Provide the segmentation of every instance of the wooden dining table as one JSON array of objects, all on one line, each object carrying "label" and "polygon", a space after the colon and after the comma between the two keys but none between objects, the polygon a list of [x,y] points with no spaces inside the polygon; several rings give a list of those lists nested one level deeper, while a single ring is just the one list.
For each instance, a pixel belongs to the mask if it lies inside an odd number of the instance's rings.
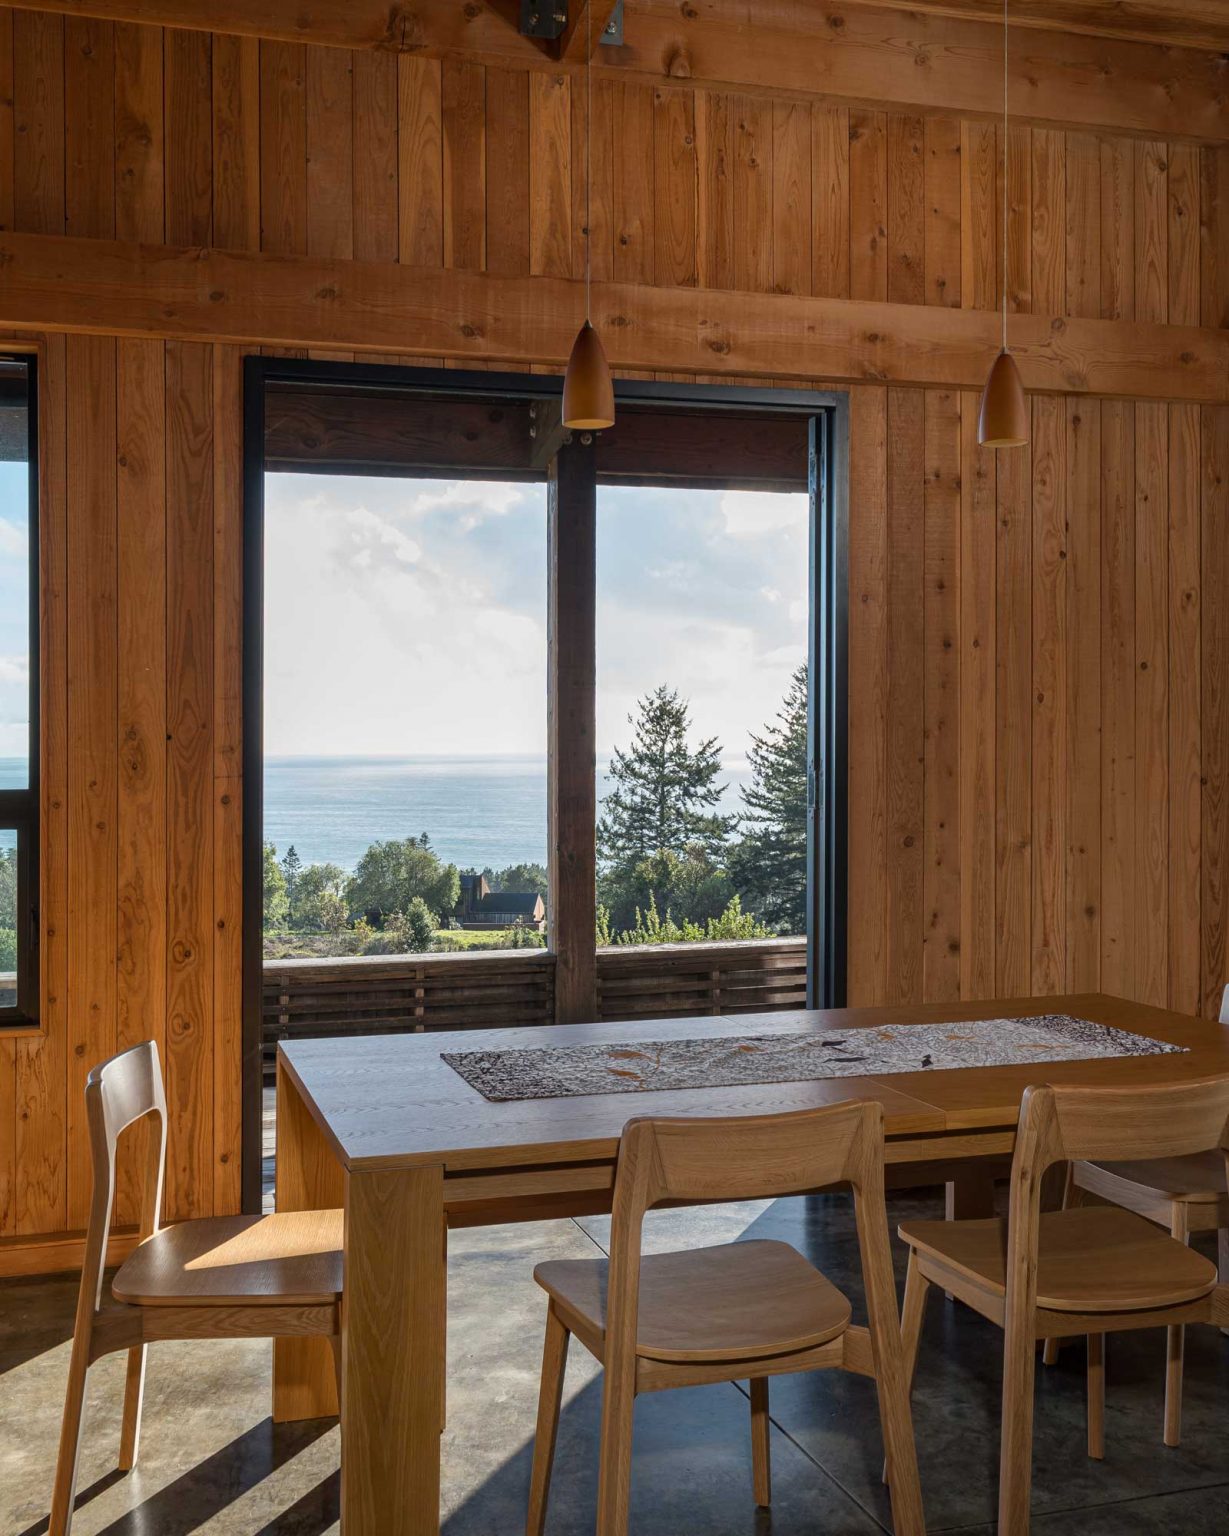
[{"label": "wooden dining table", "polygon": [[[1104,995],[1073,996],[624,1022],[487,1031],[345,1037],[284,1043],[277,1054],[277,1210],[345,1207],[341,1452],[344,1536],[436,1536],[440,1515],[440,1435],[444,1419],[447,1233],[450,1228],[609,1212],[620,1133],[634,1115],[764,1115],[869,1098],[883,1105],[889,1179],[957,1182],[967,1169],[974,1189],[979,1161],[1011,1153],[1022,1092],[1031,1082],[1113,1085],[1171,1082],[1229,1073],[1229,1027]],[[825,1078],[804,1081],[491,1102],[442,1058],[460,1051],[728,1037],[1035,1016],[1056,1012],[1090,1020],[1186,1048],[1180,1053]],[[337,1413],[334,1366],[327,1339],[283,1337],[274,1341],[273,1414],[278,1422]]]}]

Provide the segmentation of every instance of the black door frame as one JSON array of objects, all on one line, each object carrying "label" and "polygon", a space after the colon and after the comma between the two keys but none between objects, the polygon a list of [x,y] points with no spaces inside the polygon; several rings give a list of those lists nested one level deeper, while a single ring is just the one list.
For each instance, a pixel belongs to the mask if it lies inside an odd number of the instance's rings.
[{"label": "black door frame", "polygon": [[[616,398],[629,404],[657,402],[676,407],[803,415],[810,418],[809,477],[811,498],[808,750],[808,1007],[842,1007],[846,991],[847,836],[849,419],[847,394],[838,391],[703,385],[683,382],[617,381]],[[262,1074],[262,961],[263,757],[264,444],[266,387],[274,383],[400,390],[407,394],[529,401],[562,394],[560,376],[406,367],[373,362],[346,363],[249,356],[244,364],[243,709],[243,854],[242,1189],[244,1210],[258,1212],[261,1202]]]}]

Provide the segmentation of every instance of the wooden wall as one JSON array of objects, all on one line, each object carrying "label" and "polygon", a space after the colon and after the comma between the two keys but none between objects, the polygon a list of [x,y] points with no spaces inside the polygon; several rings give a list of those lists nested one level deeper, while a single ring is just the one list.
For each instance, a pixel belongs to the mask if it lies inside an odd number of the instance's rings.
[{"label": "wooden wall", "polygon": [[[1229,408],[1038,396],[1031,449],[996,457],[975,447],[975,396],[861,383],[852,392],[850,988],[854,1002],[1098,988],[1211,1013],[1226,971],[1229,868]],[[153,1034],[165,1051],[172,1120],[168,1205],[175,1216],[236,1209],[239,1191],[240,685],[240,350],[230,346],[54,333],[42,337],[44,527],[44,1031],[0,1042],[0,1235],[12,1242],[81,1228],[89,1196],[81,1092],[86,1071],[118,1045]],[[563,276],[580,274],[583,232],[583,101],[567,75],[0,10],[0,229]],[[879,112],[769,95],[602,79],[595,90],[594,275],[647,283],[993,309],[999,272],[997,130],[977,119]],[[1009,135],[1007,260],[1012,308],[1042,314],[1229,325],[1229,150],[1023,126]]]}]

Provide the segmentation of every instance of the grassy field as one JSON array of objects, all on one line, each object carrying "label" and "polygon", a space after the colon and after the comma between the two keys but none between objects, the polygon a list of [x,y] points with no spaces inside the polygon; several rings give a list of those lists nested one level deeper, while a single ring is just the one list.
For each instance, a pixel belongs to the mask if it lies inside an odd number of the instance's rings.
[{"label": "grassy field", "polygon": [[[271,961],[294,958],[330,958],[355,955],[357,946],[356,936],[352,933],[333,934],[290,932],[264,935],[264,958]],[[513,929],[489,929],[485,930],[437,930],[434,936],[433,951],[443,953],[476,950],[498,950],[512,947]],[[0,950],[0,970],[4,969],[2,948]]]},{"label": "grassy field", "polygon": [[458,949],[500,949],[508,947],[508,939],[513,930],[509,929],[490,929],[488,930],[441,930],[436,932],[436,939],[447,943]]}]

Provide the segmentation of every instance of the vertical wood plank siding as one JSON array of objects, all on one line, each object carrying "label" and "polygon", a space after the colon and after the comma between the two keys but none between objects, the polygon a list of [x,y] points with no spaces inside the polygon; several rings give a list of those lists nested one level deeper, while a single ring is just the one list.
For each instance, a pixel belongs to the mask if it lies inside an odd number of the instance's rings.
[{"label": "vertical wood plank siding", "polygon": [[[851,389],[849,987],[853,1003],[1096,987],[1214,1014],[1229,960],[1229,410],[1082,398],[1035,400],[1031,448],[997,457],[976,447],[976,395],[864,385]],[[168,1215],[235,1210],[239,1187],[241,351],[234,348],[52,334],[42,347],[43,627],[43,1033],[0,1040],[0,1238],[9,1242],[81,1227],[88,1185],[80,1092],[88,1066],[116,1046],[152,1034],[164,1048],[171,1110]],[[0,228],[575,276],[584,256],[584,105],[565,76],[0,10]],[[643,282],[995,309],[1000,285],[1000,133],[981,121],[788,100],[678,83],[598,82],[594,105],[592,243],[595,274]],[[1009,308],[1053,317],[1084,315],[1223,327],[1229,320],[1229,150],[1014,126],[1007,142]]]}]

